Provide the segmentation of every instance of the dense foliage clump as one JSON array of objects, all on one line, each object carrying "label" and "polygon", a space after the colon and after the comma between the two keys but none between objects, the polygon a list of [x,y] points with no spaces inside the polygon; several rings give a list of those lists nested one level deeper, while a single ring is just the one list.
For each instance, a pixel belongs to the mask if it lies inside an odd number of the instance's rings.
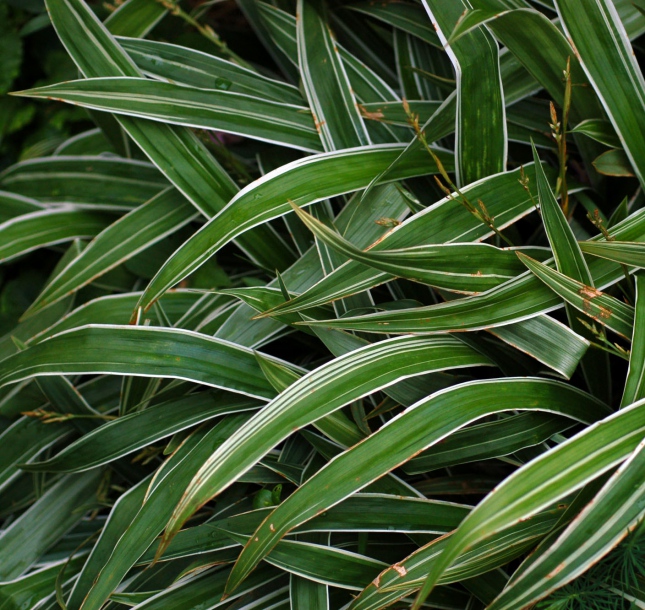
[{"label": "dense foliage clump", "polygon": [[482,608],[617,609],[645,607],[645,274],[645,83],[640,67],[645,8],[626,0],[409,0],[338,2],[331,0],[123,0],[107,3],[72,0],[4,0],[0,2],[0,580],[0,608],[274,609]]}]

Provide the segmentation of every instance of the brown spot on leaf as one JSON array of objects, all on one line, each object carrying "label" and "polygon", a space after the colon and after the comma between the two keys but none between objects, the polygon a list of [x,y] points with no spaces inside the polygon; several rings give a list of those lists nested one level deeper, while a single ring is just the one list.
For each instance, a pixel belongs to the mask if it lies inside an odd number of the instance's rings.
[{"label": "brown spot on leaf", "polygon": [[385,118],[385,116],[381,110],[378,110],[374,112],[371,112],[364,108],[361,104],[356,104],[362,117],[369,120],[375,120],[377,121]]},{"label": "brown spot on leaf", "polygon": [[407,569],[403,566],[398,564],[395,564],[391,567],[400,575],[398,576],[404,577],[407,573]]},{"label": "brown spot on leaf", "polygon": [[562,562],[564,563],[559,564],[554,570],[547,575],[547,579],[548,577],[549,579],[554,577],[566,567],[566,563]]},{"label": "brown spot on leaf", "polygon": [[585,286],[579,290],[579,294],[584,297],[591,299],[596,298],[603,295],[601,292],[594,288],[589,286]]}]

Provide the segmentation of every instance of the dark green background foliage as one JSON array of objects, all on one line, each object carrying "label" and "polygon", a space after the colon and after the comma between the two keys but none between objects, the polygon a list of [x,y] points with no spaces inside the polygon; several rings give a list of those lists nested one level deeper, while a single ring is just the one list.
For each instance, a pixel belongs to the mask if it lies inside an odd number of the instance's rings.
[{"label": "dark green background foliage", "polygon": [[645,8],[626,0],[269,0],[117,0],[0,0],[0,609],[226,609],[361,610],[385,608],[501,609],[621,609],[645,607],[645,274],[645,83],[641,71]]}]

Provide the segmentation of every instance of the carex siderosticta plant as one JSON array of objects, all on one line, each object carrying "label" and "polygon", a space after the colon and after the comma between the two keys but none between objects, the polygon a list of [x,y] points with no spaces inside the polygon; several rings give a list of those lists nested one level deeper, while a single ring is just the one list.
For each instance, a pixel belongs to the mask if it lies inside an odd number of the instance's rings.
[{"label": "carex siderosticta plant", "polygon": [[[323,609],[438,608],[449,610],[645,608],[645,240],[645,83],[641,69],[645,13],[641,0],[276,0],[7,1],[25,54],[0,54],[21,66],[12,97],[0,98],[0,132],[4,137],[0,184],[0,608],[85,610]],[[6,127],[23,105],[30,113],[73,112],[55,135]],[[48,54],[43,39],[74,67],[65,78],[43,77],[30,63]]]}]

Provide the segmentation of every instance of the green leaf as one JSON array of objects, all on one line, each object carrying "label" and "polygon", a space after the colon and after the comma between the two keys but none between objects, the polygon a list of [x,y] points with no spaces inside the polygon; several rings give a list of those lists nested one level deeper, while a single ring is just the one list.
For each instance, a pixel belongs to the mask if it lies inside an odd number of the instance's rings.
[{"label": "green leaf", "polygon": [[[299,0],[297,8],[298,14],[297,29],[298,59],[303,85],[323,147],[327,151],[366,145],[370,142],[340,55],[327,23],[325,6],[321,0]],[[270,120],[275,120],[275,114]]]},{"label": "green leaf", "polygon": [[30,461],[43,450],[67,436],[73,429],[69,423],[54,425],[46,425],[37,419],[23,416],[4,429],[0,435],[0,490],[4,488],[19,476],[20,472],[17,464]]},{"label": "green leaf", "polygon": [[636,297],[631,348],[629,356],[629,366],[623,392],[623,396],[621,402],[621,408],[629,405],[645,397],[645,388],[643,382],[643,373],[645,369],[645,325],[643,319],[645,312],[645,278],[641,271],[635,275],[636,293]]},{"label": "green leaf", "polygon": [[637,447],[645,432],[645,411],[639,403],[634,404],[596,423],[525,465],[503,481],[461,524],[447,546],[431,566],[427,579],[417,601],[417,606],[438,581],[446,569],[463,551],[488,537],[532,516],[553,502],[575,491],[621,462]]},{"label": "green leaf", "polygon": [[580,249],[585,253],[600,257],[618,263],[636,267],[645,267],[645,244],[637,242],[605,241],[586,241],[584,242],[579,242]]},{"label": "green leaf", "polygon": [[99,233],[112,221],[113,217],[109,214],[87,210],[76,210],[71,207],[63,206],[57,209],[51,209],[25,214],[6,221],[0,225],[0,264],[41,247],[62,243],[85,237],[92,237]]},{"label": "green leaf", "polygon": [[[91,300],[68,312],[68,304],[60,300],[58,304],[40,311],[24,321],[25,331],[21,334],[28,345],[39,342],[58,333],[99,322],[106,324],[127,324],[141,293],[130,293],[109,295]],[[167,316],[171,316],[173,320],[180,316],[188,309],[194,305],[201,295],[190,290],[177,290],[166,294],[160,302]],[[155,311],[151,310],[145,318],[156,325],[160,325],[161,321]],[[65,305],[62,312],[57,310],[61,305]],[[33,331],[30,325],[34,325],[39,322]]]},{"label": "green leaf", "polygon": [[154,166],[145,162],[109,157],[58,156],[26,161],[10,166],[0,174],[0,184],[6,190],[45,202],[65,202],[114,207],[120,209],[128,209],[145,202],[168,186],[167,182]]},{"label": "green leaf", "polygon": [[[603,115],[601,106],[589,86],[589,82],[570,43],[554,23],[538,10],[523,8],[511,11],[501,2],[493,2],[499,6],[498,15],[486,23],[495,36],[548,93],[549,97],[562,108],[565,88],[562,76],[569,59],[572,82],[576,84],[571,93],[571,118],[575,123],[586,119],[595,119]],[[490,10],[490,0],[472,0],[471,4],[475,9]],[[549,116],[545,113],[544,120],[545,130],[548,126]]]},{"label": "green leaf", "polygon": [[436,446],[407,462],[402,468],[406,474],[419,474],[445,467],[508,455],[524,448],[536,445],[547,440],[555,434],[563,431],[572,426],[572,421],[547,414],[526,412],[492,422],[474,425],[456,432]]},{"label": "green leaf", "polygon": [[119,539],[130,525],[140,509],[151,478],[146,477],[121,495],[113,507],[97,541],[92,550],[71,592],[67,602],[68,610],[79,610],[98,573],[109,558]]},{"label": "green leaf", "polygon": [[167,13],[167,8],[155,0],[127,0],[117,8],[117,10],[110,14],[105,21],[105,25],[113,36],[123,36],[142,37],[146,36]]},{"label": "green leaf", "polygon": [[533,273],[559,296],[580,311],[594,319],[594,320],[627,338],[631,337],[634,318],[634,309],[621,301],[590,286],[566,276],[537,261],[518,253],[521,260]]},{"label": "green leaf", "polygon": [[502,17],[507,12],[502,12],[498,9],[466,9],[459,18],[447,41],[446,45],[451,45],[455,42],[462,36],[496,18]]},{"label": "green leaf", "polygon": [[570,226],[555,197],[540,163],[537,151],[533,146],[533,155],[536,166],[536,177],[538,196],[542,218],[549,242],[553,253],[556,266],[559,272],[580,282],[593,286],[591,274]]},{"label": "green leaf", "polygon": [[520,322],[492,328],[489,332],[515,348],[529,355],[562,375],[567,379],[571,377],[588,348],[590,344],[588,340],[577,334],[567,326],[548,316],[540,315]]},{"label": "green leaf", "polygon": [[496,610],[517,608],[519,604],[527,605],[535,602],[577,577],[597,562],[629,533],[639,523],[645,510],[645,490],[641,474],[645,458],[643,450],[645,444],[642,440],[634,451],[606,483],[595,497],[540,557],[524,570],[520,567],[521,572],[489,607]]},{"label": "green leaf", "polygon": [[379,20],[408,33],[440,49],[442,45],[436,32],[428,22],[427,15],[420,6],[410,3],[385,3],[379,4],[363,1],[346,6],[345,8],[359,12]]},{"label": "green leaf", "polygon": [[0,600],[10,608],[35,607],[48,598],[50,598],[62,569],[69,575],[76,573],[86,559],[85,555],[69,560],[65,559],[61,561],[50,563],[45,567],[31,572],[26,576],[4,583],[0,583]]},{"label": "green leaf", "polygon": [[119,43],[133,60],[142,72],[175,83],[207,89],[220,89],[293,105],[302,105],[304,99],[297,88],[284,82],[269,78],[261,74],[222,58],[192,49],[162,42],[133,38],[116,37]]},{"label": "green leaf", "polygon": [[[60,539],[71,527],[83,518],[86,508],[94,502],[101,472],[97,471],[76,475],[69,475],[63,478],[52,487],[35,503],[2,531],[0,535],[0,580],[5,581],[18,577],[34,564],[39,557],[54,543]],[[52,510],[52,506],[56,506],[56,510]]]},{"label": "green leaf", "polygon": [[585,10],[580,12],[578,3],[570,0],[556,0],[556,7],[567,36],[571,39],[585,72],[599,97],[619,137],[631,165],[641,184],[645,184],[645,143],[641,135],[645,130],[645,83],[626,32],[613,3],[607,0],[595,0],[585,3]]},{"label": "green leaf", "polygon": [[197,217],[198,213],[190,203],[174,188],[169,188],[112,224],[100,233],[79,255],[48,283],[28,310],[25,315],[31,315],[37,311],[52,304],[92,282],[115,267],[184,226]]},{"label": "green leaf", "polygon": [[327,610],[329,607],[328,587],[299,576],[291,575],[290,582],[290,598],[292,610]]},{"label": "green leaf", "polygon": [[614,149],[606,152],[597,157],[593,162],[593,166],[600,174],[617,177],[631,177],[635,176],[632,164],[626,152],[622,149]]},{"label": "green leaf", "polygon": [[[507,144],[504,99],[501,82],[498,47],[488,30],[480,29],[468,34],[450,45],[447,50],[457,76],[457,112],[455,156],[456,172],[458,185],[463,185],[506,170]],[[447,39],[466,6],[462,1],[424,0],[424,5],[430,16],[443,44],[447,44]]]},{"label": "green leaf", "polygon": [[[444,534],[455,529],[472,508],[466,505],[421,498],[408,498],[397,495],[374,493],[358,493],[348,498],[294,530],[295,533],[354,532],[386,532]],[[252,534],[272,509],[263,508],[241,513],[182,530],[177,534],[161,557],[162,560],[175,559],[230,547],[231,543],[225,531],[248,535]],[[140,560],[140,565],[153,562],[156,548],[149,548]]]},{"label": "green leaf", "polygon": [[[491,230],[468,211],[456,198],[451,196],[443,198],[419,213],[412,216],[377,241],[369,251],[373,253],[383,250],[394,250],[432,244],[463,243],[481,241],[492,235]],[[493,217],[497,228],[502,229],[534,210],[534,206],[529,196],[519,183],[519,170],[487,177],[460,190],[471,201],[482,200]],[[390,274],[378,272],[355,261],[350,261],[325,277],[308,291],[275,309],[275,313],[290,313],[347,296],[378,285],[393,278]],[[535,179],[535,167],[531,164],[524,167],[524,172],[531,184]]]},{"label": "green leaf", "polygon": [[247,418],[243,414],[226,418],[210,429],[202,427],[192,434],[166,462],[158,472],[148,488],[144,501],[140,509],[133,518],[94,578],[93,582],[82,604],[83,610],[99,610],[119,583],[160,532],[172,511],[173,506],[178,502],[185,485],[212,451]]},{"label": "green leaf", "polygon": [[[387,564],[365,556],[345,550],[336,549],[332,547],[298,541],[280,541],[266,558],[266,562],[294,574],[324,584],[336,587],[353,590],[362,590]],[[230,532],[228,535],[239,544],[243,544],[248,540],[248,536],[244,536]]]},{"label": "green leaf", "polygon": [[234,395],[227,396],[223,393],[200,392],[192,395],[164,402],[118,418],[101,426],[86,434],[49,459],[24,465],[23,469],[29,471],[62,472],[78,472],[108,463],[162,439],[201,423],[220,416],[259,408],[261,403]]},{"label": "green leaf", "polygon": [[[169,288],[196,269],[224,245],[250,228],[291,211],[289,199],[301,207],[327,198],[358,190],[367,186],[375,173],[388,166],[403,148],[399,145],[380,145],[315,155],[285,165],[267,174],[244,189],[215,217],[174,253],[147,287],[139,305],[146,309]],[[423,150],[418,152],[405,165],[401,164],[387,178],[393,180],[435,172],[436,168]],[[448,169],[451,165],[450,158],[439,148],[436,153]]]},{"label": "green leaf", "polygon": [[570,133],[581,133],[603,144],[612,148],[621,148],[621,143],[611,123],[604,119],[587,119],[577,124],[574,128],[570,130]]},{"label": "green leaf", "polygon": [[[490,578],[490,571],[524,554],[556,524],[563,510],[541,513],[478,544],[460,555],[442,577],[442,582],[448,583],[463,580],[470,584],[470,579],[480,575],[483,579]],[[365,610],[379,608],[412,594],[422,585],[424,576],[428,569],[450,542],[451,535],[438,539],[423,547],[402,561],[387,569],[356,598],[350,607],[354,610]],[[429,599],[431,604],[435,591],[443,590],[440,586],[434,590]]]},{"label": "green leaf", "polygon": [[264,455],[295,430],[305,426],[353,401],[405,378],[433,371],[488,364],[488,360],[451,337],[445,337],[419,340],[413,337],[403,337],[368,345],[335,359],[302,377],[283,392],[235,435],[230,438],[204,465],[188,487],[181,501],[176,508],[164,534],[165,547],[190,515],[207,500],[224,490]]},{"label": "green leaf", "polygon": [[591,397],[562,384],[544,380],[523,379],[501,380],[493,381],[495,389],[495,403],[491,403],[490,382],[478,382],[463,384],[437,393],[417,403],[390,421],[367,439],[336,458],[304,484],[268,516],[252,537],[239,558],[229,580],[226,590],[233,590],[266,554],[288,531],[367,485],[373,481],[465,425],[486,415],[506,410],[544,410],[581,420],[598,419],[607,413],[607,409]]},{"label": "green leaf", "polygon": [[[316,236],[340,253],[383,272],[450,290],[466,293],[482,292],[522,273],[523,269],[516,257],[514,249],[502,249],[486,244],[445,244],[429,246],[420,246],[396,250],[362,251],[346,240],[336,232],[294,205],[294,210],[298,216]],[[549,251],[545,249],[543,258],[547,258]],[[535,253],[541,254],[536,248]]]},{"label": "green leaf", "polygon": [[288,608],[288,595],[287,581],[283,572],[271,566],[263,566],[256,576],[234,595],[224,601],[221,600],[229,569],[214,571],[200,571],[191,577],[182,579],[175,587],[169,588],[149,597],[146,601],[139,606],[141,610],[164,610],[171,607],[178,608],[214,608],[225,607],[236,600],[252,600],[263,607],[274,608]]},{"label": "green leaf", "polygon": [[[231,178],[215,160],[195,134],[186,128],[178,127],[124,116],[117,118],[123,128],[175,187],[186,196],[200,212],[209,218],[222,208],[237,191],[237,187]],[[52,22],[60,38],[70,55],[86,78],[111,77],[128,77],[137,78],[143,75],[113,37],[98,20],[83,0],[48,0],[47,5]],[[253,258],[269,268],[283,269],[292,257],[287,247],[270,229],[260,228],[255,239],[243,239],[245,249]],[[149,200],[152,194],[143,199]]]},{"label": "green leaf", "polygon": [[0,191],[0,223],[15,217],[32,212],[41,211],[46,208],[35,200],[5,191]]},{"label": "green leaf", "polygon": [[274,396],[274,391],[260,370],[252,350],[194,332],[176,329],[131,326],[89,325],[60,333],[2,361],[0,365],[0,386],[40,375],[101,373],[183,379],[218,387],[265,400]]},{"label": "green leaf", "polygon": [[[561,306],[561,299],[535,278],[529,274],[518,277],[482,294],[444,303],[394,312],[388,312],[324,321],[307,321],[306,325],[359,330],[374,332],[417,332],[432,333],[441,331],[490,328],[529,318],[539,313],[545,313]],[[637,241],[645,238],[645,212],[637,212],[612,228],[614,238],[619,241]],[[608,286],[624,278],[621,266],[596,258],[588,263],[595,285],[601,288]]]},{"label": "green leaf", "polygon": [[140,78],[124,77],[86,79],[42,87],[13,94],[25,97],[54,99],[97,110],[107,111],[131,117],[137,117],[170,124],[222,131],[288,146],[310,152],[322,150],[313,120],[306,107],[274,102],[240,93],[233,93],[219,89],[205,89]]},{"label": "green leaf", "polygon": [[[593,293],[594,284],[589,268],[566,217],[559,205],[540,165],[536,170],[538,197],[542,219],[558,272],[590,288]],[[610,381],[602,371],[608,370],[608,359],[606,354],[588,352],[581,362],[584,375],[589,387],[594,394],[610,400]],[[566,311],[569,325],[573,331],[590,340],[594,338],[592,333],[579,321],[577,315],[570,307],[567,300]],[[539,159],[536,147],[532,146],[534,161],[538,163]],[[518,253],[522,261],[526,260]]]}]

